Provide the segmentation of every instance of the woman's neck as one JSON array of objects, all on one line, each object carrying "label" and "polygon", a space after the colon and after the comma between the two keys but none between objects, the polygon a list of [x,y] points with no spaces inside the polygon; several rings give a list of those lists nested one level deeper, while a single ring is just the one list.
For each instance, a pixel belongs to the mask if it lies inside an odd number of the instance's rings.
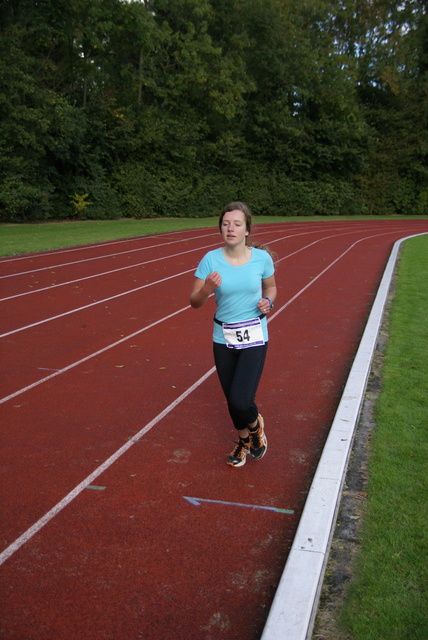
[{"label": "woman's neck", "polygon": [[250,260],[251,254],[251,249],[246,245],[241,245],[233,246],[225,245],[222,250],[225,257],[231,263],[239,265],[244,264]]}]

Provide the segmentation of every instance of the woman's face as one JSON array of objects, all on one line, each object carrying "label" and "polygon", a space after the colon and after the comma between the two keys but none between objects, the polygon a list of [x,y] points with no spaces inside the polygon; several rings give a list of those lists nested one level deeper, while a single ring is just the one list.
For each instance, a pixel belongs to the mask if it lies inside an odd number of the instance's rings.
[{"label": "woman's face", "polygon": [[246,221],[244,213],[239,210],[233,210],[224,214],[221,225],[221,234],[225,243],[229,246],[235,246],[245,244],[248,233],[246,226]]}]

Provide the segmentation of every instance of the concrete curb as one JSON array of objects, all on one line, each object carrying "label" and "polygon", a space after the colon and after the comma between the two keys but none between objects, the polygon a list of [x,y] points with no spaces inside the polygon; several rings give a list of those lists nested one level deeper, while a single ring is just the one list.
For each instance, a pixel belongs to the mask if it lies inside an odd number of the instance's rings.
[{"label": "concrete curb", "polygon": [[329,553],[354,436],[362,405],[386,302],[401,244],[406,240],[423,234],[415,234],[401,239],[395,243],[386,267],[362,338],[313,480],[290,552],[271,607],[261,640],[308,640],[312,633],[325,571]]}]

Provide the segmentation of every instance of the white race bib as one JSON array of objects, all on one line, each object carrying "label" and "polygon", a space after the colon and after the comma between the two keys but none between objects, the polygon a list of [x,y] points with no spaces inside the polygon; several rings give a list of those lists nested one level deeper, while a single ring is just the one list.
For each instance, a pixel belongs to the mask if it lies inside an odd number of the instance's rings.
[{"label": "white race bib", "polygon": [[260,317],[248,320],[234,323],[223,323],[222,325],[224,337],[228,348],[239,349],[243,349],[256,346],[260,346],[265,344]]}]

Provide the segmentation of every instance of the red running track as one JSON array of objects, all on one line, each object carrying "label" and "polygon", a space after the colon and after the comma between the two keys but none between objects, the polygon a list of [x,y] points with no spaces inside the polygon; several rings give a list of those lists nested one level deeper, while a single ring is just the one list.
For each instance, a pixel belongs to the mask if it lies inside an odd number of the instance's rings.
[{"label": "red running track", "polygon": [[1,303],[2,392],[1,409],[3,453],[1,468],[2,530],[1,580],[2,602],[0,638],[17,640],[144,639],[257,640],[260,636],[295,533],[309,487],[392,246],[399,238],[428,231],[428,220],[260,224],[255,227],[254,238],[270,245],[277,255],[278,300],[269,322],[270,348],[257,402],[265,418],[269,449],[262,461],[249,460],[243,468],[233,469],[224,464],[235,437],[213,367],[211,348],[213,300],[196,312],[188,306],[188,298],[196,265],[204,253],[222,240],[214,229],[179,232],[0,260]]}]

